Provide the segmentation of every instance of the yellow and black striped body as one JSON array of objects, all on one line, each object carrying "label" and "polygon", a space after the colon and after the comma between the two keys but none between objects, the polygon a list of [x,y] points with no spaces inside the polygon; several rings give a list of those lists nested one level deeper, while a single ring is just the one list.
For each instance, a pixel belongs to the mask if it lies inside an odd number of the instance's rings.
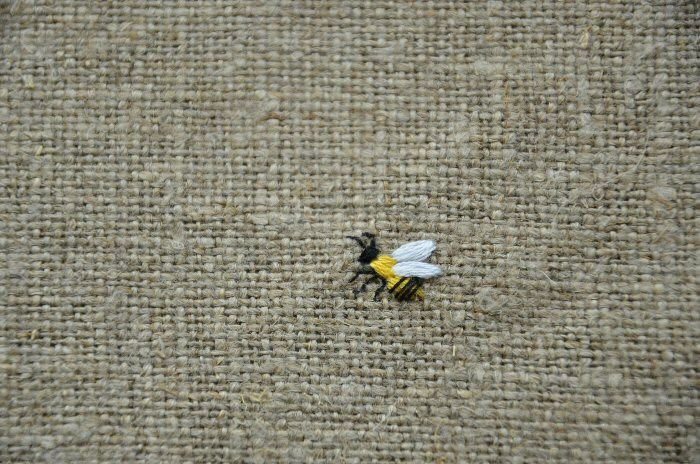
[{"label": "yellow and black striped body", "polygon": [[408,300],[423,299],[424,294],[421,288],[422,279],[415,277],[404,277],[396,275],[393,271],[393,266],[398,262],[389,255],[380,255],[369,263],[376,274],[386,282],[387,290],[391,292],[399,300]]}]

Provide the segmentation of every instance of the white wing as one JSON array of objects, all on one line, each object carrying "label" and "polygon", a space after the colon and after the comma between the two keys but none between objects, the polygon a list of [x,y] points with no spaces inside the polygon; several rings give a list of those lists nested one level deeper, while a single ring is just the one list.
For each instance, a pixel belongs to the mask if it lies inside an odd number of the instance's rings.
[{"label": "white wing", "polygon": [[421,240],[407,243],[394,250],[391,256],[399,262],[414,261],[423,261],[429,257],[436,247],[435,243],[431,240]]},{"label": "white wing", "polygon": [[442,272],[439,266],[427,263],[415,261],[408,261],[406,262],[401,262],[394,265],[392,269],[395,274],[399,276],[412,277],[429,278],[439,276]]}]

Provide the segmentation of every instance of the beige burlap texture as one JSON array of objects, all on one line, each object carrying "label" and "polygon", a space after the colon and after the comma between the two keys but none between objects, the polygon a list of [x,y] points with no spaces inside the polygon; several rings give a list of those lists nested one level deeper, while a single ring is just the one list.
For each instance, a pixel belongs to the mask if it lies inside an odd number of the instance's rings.
[{"label": "beige burlap texture", "polygon": [[[699,320],[695,230],[698,195],[698,7],[693,1],[614,2],[282,1],[4,1],[0,2],[0,198],[2,262],[0,280],[0,461],[5,462],[493,462],[689,462],[697,458]],[[373,301],[373,289],[356,297],[348,283],[360,249],[344,236],[373,230],[385,252],[411,240],[434,239],[439,247],[432,258],[446,274],[426,284],[424,302]]]}]

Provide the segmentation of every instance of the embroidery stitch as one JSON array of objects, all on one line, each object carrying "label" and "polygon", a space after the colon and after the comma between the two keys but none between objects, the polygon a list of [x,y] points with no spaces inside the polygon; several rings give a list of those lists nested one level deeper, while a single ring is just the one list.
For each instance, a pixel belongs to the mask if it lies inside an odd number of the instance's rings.
[{"label": "embroidery stitch", "polygon": [[378,300],[381,292],[386,288],[400,301],[407,301],[425,298],[421,285],[425,279],[441,275],[442,271],[438,266],[424,262],[437,247],[432,240],[421,240],[407,243],[394,250],[391,255],[382,255],[377,247],[375,234],[363,233],[361,237],[348,236],[347,238],[356,242],[363,248],[358,260],[362,266],[354,275],[348,283],[354,282],[360,275],[366,274],[372,276],[355,290],[355,294],[362,293],[371,282],[381,279],[381,284],[375,292],[374,299]]}]

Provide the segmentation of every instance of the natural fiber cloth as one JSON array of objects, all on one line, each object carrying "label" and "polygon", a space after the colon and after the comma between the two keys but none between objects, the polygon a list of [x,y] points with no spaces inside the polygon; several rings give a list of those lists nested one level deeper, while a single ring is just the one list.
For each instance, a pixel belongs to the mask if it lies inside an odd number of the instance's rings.
[{"label": "natural fiber cloth", "polygon": [[[469,462],[689,462],[698,458],[700,322],[697,277],[699,15],[696,1],[609,2],[287,1],[6,1],[0,2],[0,204],[2,261],[0,279],[0,461],[5,462]],[[433,239],[439,246],[430,261],[443,267],[445,275],[426,284],[424,302],[373,301],[374,286],[356,297],[348,283],[361,249],[344,236],[374,231],[385,253],[410,240]]]}]

